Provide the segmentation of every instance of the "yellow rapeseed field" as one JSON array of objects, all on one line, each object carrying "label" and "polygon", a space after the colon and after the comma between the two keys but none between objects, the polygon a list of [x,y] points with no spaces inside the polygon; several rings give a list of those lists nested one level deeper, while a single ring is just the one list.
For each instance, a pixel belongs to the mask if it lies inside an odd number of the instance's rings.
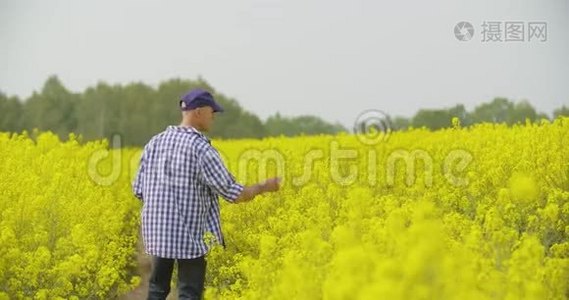
[{"label": "yellow rapeseed field", "polygon": [[[514,125],[482,124],[462,129],[457,121],[451,128],[433,132],[421,129],[364,136],[348,134],[254,140],[213,140],[228,166],[240,182],[248,184],[276,175],[284,177],[282,191],[261,196],[250,203],[234,205],[221,200],[222,226],[228,248],[214,246],[207,258],[206,299],[568,299],[569,292],[569,117],[553,121]],[[113,299],[140,284],[136,262],[141,203],[131,194],[131,184],[141,153],[141,149],[121,148],[109,151],[109,146],[121,140],[86,142],[73,135],[63,143],[53,133],[0,134],[0,299]]]}]

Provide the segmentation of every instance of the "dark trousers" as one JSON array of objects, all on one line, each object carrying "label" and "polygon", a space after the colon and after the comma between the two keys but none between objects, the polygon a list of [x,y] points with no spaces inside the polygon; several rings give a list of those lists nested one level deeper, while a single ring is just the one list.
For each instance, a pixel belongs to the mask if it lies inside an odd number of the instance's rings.
[{"label": "dark trousers", "polygon": [[171,259],[152,256],[152,269],[149,280],[148,300],[166,299],[170,291],[170,284],[173,271],[174,261],[177,261],[178,269],[178,299],[202,299],[203,295],[206,267],[206,261],[204,256],[192,259]]}]

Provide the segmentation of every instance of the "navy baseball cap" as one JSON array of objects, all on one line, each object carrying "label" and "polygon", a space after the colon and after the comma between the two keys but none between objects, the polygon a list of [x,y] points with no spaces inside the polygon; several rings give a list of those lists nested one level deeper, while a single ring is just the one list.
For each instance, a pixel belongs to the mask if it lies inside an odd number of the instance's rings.
[{"label": "navy baseball cap", "polygon": [[203,89],[195,89],[188,92],[180,98],[180,106],[181,110],[191,110],[200,107],[205,106],[211,106],[214,112],[223,112],[224,110],[214,99],[211,93]]}]

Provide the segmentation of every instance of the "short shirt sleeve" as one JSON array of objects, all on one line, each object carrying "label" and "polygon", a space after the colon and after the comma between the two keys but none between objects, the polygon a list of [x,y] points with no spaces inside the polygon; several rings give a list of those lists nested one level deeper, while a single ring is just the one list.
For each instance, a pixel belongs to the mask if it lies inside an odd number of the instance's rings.
[{"label": "short shirt sleeve", "polygon": [[147,159],[146,158],[148,149],[147,148],[149,147],[145,147],[141,156],[139,167],[132,185],[132,191],[135,197],[142,201],[143,199],[143,192],[142,194],[143,186],[144,182],[143,182],[146,170],[146,163]]},{"label": "short shirt sleeve", "polygon": [[200,169],[205,182],[212,190],[225,199],[230,202],[234,202],[240,195],[245,186],[237,183],[233,175],[228,171],[219,154],[214,148],[209,147],[199,158]]}]

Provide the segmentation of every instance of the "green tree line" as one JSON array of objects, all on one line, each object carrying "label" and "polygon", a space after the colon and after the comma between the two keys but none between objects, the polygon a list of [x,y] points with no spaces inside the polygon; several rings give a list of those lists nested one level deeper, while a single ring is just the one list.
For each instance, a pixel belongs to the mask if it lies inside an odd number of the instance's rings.
[{"label": "green tree line", "polygon": [[[36,128],[42,131],[52,131],[65,140],[70,132],[82,135],[84,140],[110,138],[116,134],[120,135],[124,146],[140,146],[145,144],[151,136],[162,130],[168,125],[178,123],[180,119],[180,111],[177,106],[178,100],[186,91],[197,87],[209,89],[226,110],[216,118],[216,123],[209,135],[214,138],[260,138],[268,136],[293,136],[301,134],[331,134],[348,130],[338,123],[330,123],[316,116],[303,116],[291,117],[281,116],[278,112],[263,122],[259,117],[240,106],[238,102],[216,91],[203,79],[193,80],[172,79],[161,83],[155,88],[142,83],[133,83],[125,85],[111,85],[102,82],[79,93],[70,92],[56,76],[51,76],[46,81],[40,91],[23,100],[16,97],[10,97],[0,92],[0,131],[14,132],[31,131]],[[535,121],[549,117],[545,114],[539,112],[527,101],[514,102],[506,98],[496,98],[489,102],[480,104],[470,112],[462,105],[441,109],[420,109],[412,118],[396,117],[391,120],[391,127],[395,130],[402,130],[411,127],[426,127],[433,130],[449,127],[453,117],[458,117],[464,126],[482,122],[492,122],[512,124],[528,120]],[[563,115],[569,117],[569,107],[563,106],[553,111],[553,118]]]},{"label": "green tree line", "polygon": [[[489,102],[483,103],[477,106],[470,112],[461,104],[449,108],[439,109],[420,109],[412,118],[396,117],[391,121],[393,129],[398,130],[405,129],[409,127],[417,128],[424,127],[435,130],[451,126],[451,120],[455,117],[459,118],[461,125],[466,126],[484,122],[497,123],[504,123],[511,125],[518,123],[525,123],[527,119],[532,122],[536,122],[545,119],[552,120],[546,113],[539,112],[527,101],[514,102],[506,98],[498,97]],[[553,111],[553,119],[562,116],[569,116],[569,107],[562,106]]]},{"label": "green tree line", "polygon": [[278,114],[270,117],[264,122],[256,115],[242,108],[237,101],[217,92],[204,79],[192,80],[173,79],[160,83],[156,89],[143,83],[133,83],[125,85],[111,85],[102,82],[79,93],[71,93],[55,75],[47,79],[40,92],[35,92],[28,98],[22,101],[16,97],[9,97],[0,92],[0,131],[14,132],[31,131],[36,128],[42,131],[50,130],[65,140],[70,132],[82,135],[84,141],[102,138],[110,138],[116,134],[120,135],[124,146],[140,146],[145,144],[151,136],[160,131],[164,130],[166,126],[179,123],[181,118],[178,102],[181,95],[193,88],[204,88],[212,91],[216,100],[223,106],[225,111],[217,116],[215,125],[208,135],[214,138],[260,138],[268,136],[281,135],[292,136],[302,134],[333,134],[347,129],[337,123],[329,123],[316,116],[282,117]]}]

